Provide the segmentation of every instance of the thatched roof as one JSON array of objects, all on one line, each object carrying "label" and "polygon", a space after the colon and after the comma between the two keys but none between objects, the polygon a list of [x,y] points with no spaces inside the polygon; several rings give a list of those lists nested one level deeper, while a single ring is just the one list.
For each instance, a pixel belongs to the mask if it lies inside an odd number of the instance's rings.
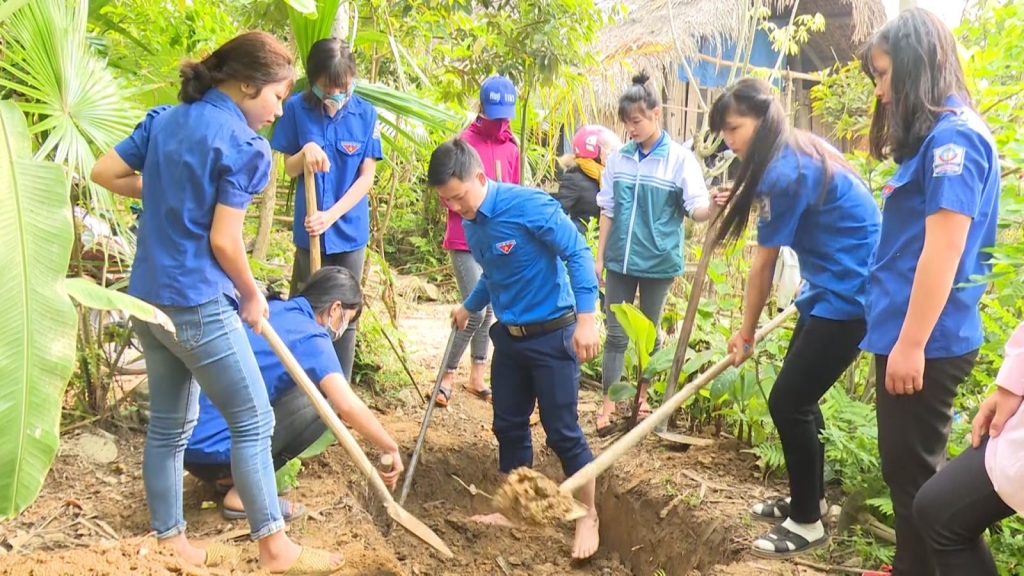
[{"label": "thatched roof", "polygon": [[[630,83],[630,78],[642,69],[649,70],[658,86],[662,81],[661,74],[670,63],[679,61],[676,44],[684,56],[697,55],[702,43],[709,42],[713,47],[738,38],[752,4],[751,0],[625,0],[627,14],[622,20],[607,27],[599,34],[597,47],[601,60],[600,80],[595,78],[593,84],[600,108],[605,108],[604,103],[615,100]],[[825,32],[814,34],[801,51],[810,53],[820,64],[813,69],[828,66],[837,60],[848,61],[855,48],[869,37],[887,18],[882,0],[799,0],[798,14],[822,14],[827,22]],[[787,15],[795,0],[767,0],[774,14]],[[616,3],[611,0],[599,0],[596,4],[608,10]],[[673,22],[676,36],[673,40]]]}]

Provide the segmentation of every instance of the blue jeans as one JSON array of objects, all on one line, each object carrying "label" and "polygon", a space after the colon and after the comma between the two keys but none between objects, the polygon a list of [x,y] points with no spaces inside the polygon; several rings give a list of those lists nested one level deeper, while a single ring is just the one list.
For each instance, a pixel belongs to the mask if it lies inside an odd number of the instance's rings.
[{"label": "blue jeans", "polygon": [[271,449],[274,416],[260,371],[233,301],[223,295],[195,307],[160,307],[174,321],[176,336],[156,325],[135,321],[134,327],[143,347],[150,390],[151,414],[144,453],[143,468],[144,484],[151,517],[151,526],[159,540],[183,534],[186,525],[183,515],[183,454],[197,420],[199,387],[205,392],[226,420],[232,437],[231,457],[232,477],[246,511],[253,541],[283,530],[285,524],[279,507]]},{"label": "blue jeans", "polygon": [[495,323],[490,330],[494,351],[491,368],[491,382],[493,390],[493,431],[499,444],[499,469],[505,474],[520,466],[533,467],[532,436],[529,423],[535,404],[539,407],[541,423],[547,436],[547,444],[558,456],[565,474],[569,477],[594,459],[578,422],[577,408],[580,367],[571,345],[576,323],[567,326],[542,335],[518,338],[511,335],[503,324]]}]

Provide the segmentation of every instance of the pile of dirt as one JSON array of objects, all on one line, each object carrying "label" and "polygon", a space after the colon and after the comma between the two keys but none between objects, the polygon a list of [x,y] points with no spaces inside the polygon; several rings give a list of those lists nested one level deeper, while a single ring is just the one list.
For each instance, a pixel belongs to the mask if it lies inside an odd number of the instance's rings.
[{"label": "pile of dirt", "polygon": [[[774,574],[809,574],[792,564],[741,560],[752,538],[764,527],[751,525],[744,512],[749,503],[778,493],[778,487],[768,489],[759,482],[754,456],[740,452],[738,443],[727,440],[681,452],[667,450],[652,438],[630,452],[598,481],[598,510],[601,516],[601,549],[592,559],[581,563],[571,561],[572,522],[508,529],[471,522],[472,515],[495,511],[495,503],[482,492],[497,491],[500,504],[503,479],[497,469],[497,446],[490,429],[491,407],[456,387],[450,408],[435,411],[406,509],[431,528],[456,554],[450,560],[391,522],[346,454],[338,446],[303,464],[298,486],[285,497],[306,505],[309,514],[289,525],[289,533],[298,543],[343,552],[347,562],[341,574],[380,575],[465,575],[534,576],[655,574],[660,569],[668,576]],[[111,463],[88,461],[73,453],[60,454],[37,502],[18,518],[0,525],[0,574],[197,574],[227,574],[231,572],[190,568],[162,552],[145,535],[149,530],[141,473],[143,435],[138,431],[117,431],[117,458]],[[236,573],[258,573],[255,545],[247,541],[247,524],[222,519],[214,490],[186,476],[184,507],[190,537],[236,544],[244,554]],[[449,306],[438,305],[414,314],[402,325],[422,389],[430,387],[447,332]],[[535,473],[515,476],[515,482],[529,501],[550,495],[562,473],[556,456],[544,446],[543,429],[534,427]],[[381,420],[404,449],[412,449],[424,410],[418,405],[389,407]],[[599,405],[598,393],[584,391],[580,414],[588,436],[594,433],[588,410]],[[606,447],[608,442],[589,436],[595,453]]]},{"label": "pile of dirt", "polygon": [[532,469],[523,467],[513,470],[494,496],[494,504],[507,518],[540,526],[552,525],[579,517],[580,506],[573,498],[562,493],[553,481]]}]

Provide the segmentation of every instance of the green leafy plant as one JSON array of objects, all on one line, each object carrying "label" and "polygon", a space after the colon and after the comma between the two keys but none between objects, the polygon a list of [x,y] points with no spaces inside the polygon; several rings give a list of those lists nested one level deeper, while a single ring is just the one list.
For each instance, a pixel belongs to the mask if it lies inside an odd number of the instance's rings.
[{"label": "green leafy plant", "polygon": [[123,309],[147,321],[154,321],[172,330],[170,319],[152,307],[125,294],[118,293],[82,279],[65,279],[74,238],[65,171],[59,164],[34,158],[29,128],[24,115],[15,103],[5,100],[0,101],[0,227],[8,232],[5,250],[0,251],[0,267],[7,275],[0,289],[0,323],[4,328],[0,333],[0,420],[5,423],[0,432],[0,519],[20,513],[35,500],[56,453],[63,395],[75,363],[78,316],[68,294],[88,305],[103,309]]},{"label": "green leafy plant", "polygon": [[[635,306],[629,303],[612,304],[610,308],[629,339],[631,347],[637,358],[637,371],[638,381],[649,361],[656,341],[657,329],[651,321]],[[638,388],[633,383],[621,381],[613,384],[609,390],[609,396],[614,403],[635,397]]]}]

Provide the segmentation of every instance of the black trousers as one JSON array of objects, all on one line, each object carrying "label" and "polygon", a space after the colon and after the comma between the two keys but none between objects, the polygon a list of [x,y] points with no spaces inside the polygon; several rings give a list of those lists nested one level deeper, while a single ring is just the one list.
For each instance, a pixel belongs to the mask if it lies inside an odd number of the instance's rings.
[{"label": "black trousers", "polygon": [[[275,470],[279,469],[306,450],[327,431],[327,426],[321,419],[306,394],[297,386],[284,394],[273,404],[275,423],[271,446],[272,456]],[[190,463],[186,461],[183,466],[192,475],[206,482],[212,483],[231,476],[230,463],[210,464]]]},{"label": "black trousers", "polygon": [[982,536],[987,527],[1016,513],[995,492],[985,467],[985,456],[988,440],[987,435],[978,449],[969,448],[945,466],[921,487],[914,502],[913,512],[916,523],[929,546],[938,576],[998,576],[998,570]]},{"label": "black trousers", "polygon": [[[334,342],[335,350],[345,376],[350,382],[354,380],[352,372],[355,354],[357,322],[352,322],[348,326],[340,339]],[[333,254],[321,254],[321,266],[337,266],[347,269],[354,275],[357,282],[361,282],[365,253],[365,247],[353,251]],[[300,292],[310,275],[310,253],[308,249],[296,248],[289,297],[294,297]]]},{"label": "black trousers", "polygon": [[783,365],[776,379],[769,398],[769,410],[781,440],[789,476],[791,501],[790,519],[800,523],[812,523],[820,520],[819,500],[824,497],[824,446],[819,438],[825,423],[818,403],[821,398],[858,356],[860,343],[866,331],[864,319],[837,321],[811,316],[800,319],[793,333]]},{"label": "black trousers", "polygon": [[875,355],[878,438],[882,475],[890,490],[895,516],[895,527],[898,544],[893,565],[893,576],[930,576],[936,574],[935,565],[921,526],[915,519],[913,511],[915,497],[921,488],[947,460],[947,443],[952,421],[952,409],[958,387],[967,377],[973,368],[977,355],[977,350],[958,357],[926,360],[923,378],[923,389],[911,395],[891,395],[885,388],[885,379],[887,356]]}]

